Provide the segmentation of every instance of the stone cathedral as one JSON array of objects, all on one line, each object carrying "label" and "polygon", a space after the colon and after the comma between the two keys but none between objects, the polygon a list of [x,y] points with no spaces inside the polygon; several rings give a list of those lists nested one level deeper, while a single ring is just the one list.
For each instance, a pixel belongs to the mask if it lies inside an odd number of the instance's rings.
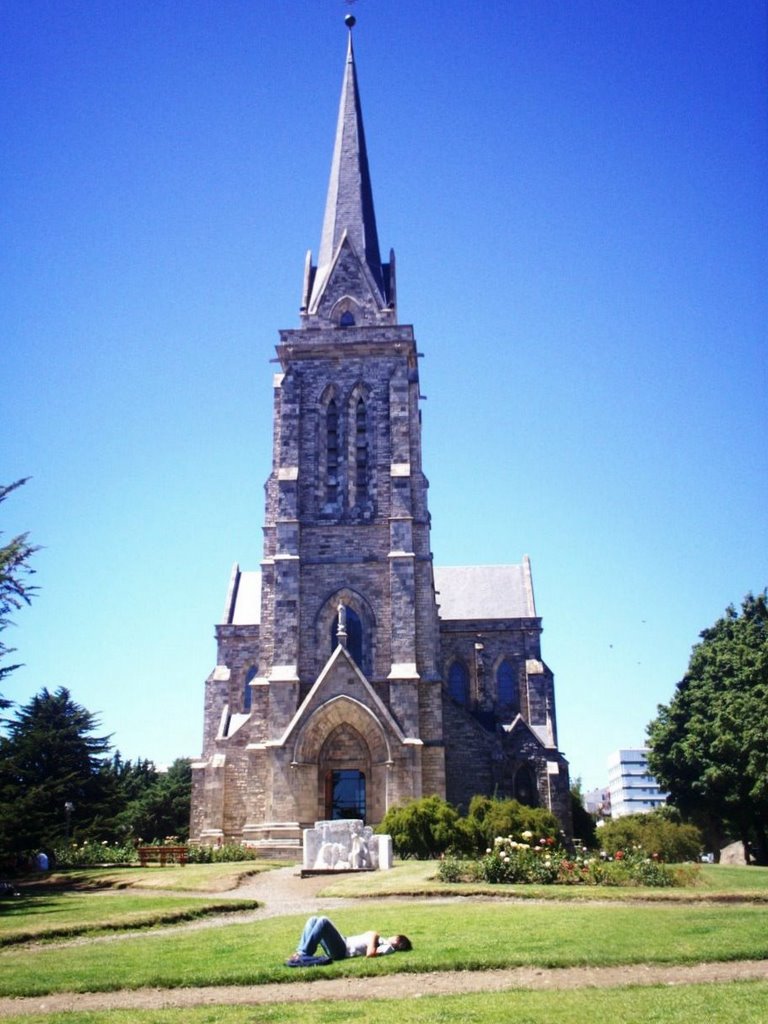
[{"label": "stone cathedral", "polygon": [[432,561],[427,481],[422,465],[419,366],[413,327],[398,321],[395,256],[381,260],[350,28],[328,193],[317,261],[306,255],[299,327],[280,331],[274,385],[273,460],[265,491],[264,549],[259,572],[233,568],[221,623],[216,627],[217,665],[205,683],[203,753],[193,767],[192,842],[240,841],[274,852],[299,848],[303,829],[325,819],[358,818],[377,825],[389,807],[434,793],[465,810],[473,794],[499,795],[553,810],[567,836],[571,833],[568,764],[558,749],[553,675],[540,658],[541,619],[536,614],[529,559],[518,564],[437,568]]}]

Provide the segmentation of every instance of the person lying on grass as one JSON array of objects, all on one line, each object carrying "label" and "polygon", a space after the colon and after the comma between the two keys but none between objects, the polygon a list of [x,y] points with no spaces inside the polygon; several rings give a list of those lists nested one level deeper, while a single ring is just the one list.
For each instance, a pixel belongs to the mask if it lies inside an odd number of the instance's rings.
[{"label": "person lying on grass", "polygon": [[[324,916],[311,916],[305,924],[296,951],[286,963],[290,966],[319,964],[352,957],[364,956],[371,957],[386,955],[399,951],[408,951],[412,949],[412,944],[406,936],[400,935],[384,938],[374,931],[369,931],[356,936],[344,937],[330,920]],[[326,953],[326,957],[316,957],[315,952],[320,945]]]}]

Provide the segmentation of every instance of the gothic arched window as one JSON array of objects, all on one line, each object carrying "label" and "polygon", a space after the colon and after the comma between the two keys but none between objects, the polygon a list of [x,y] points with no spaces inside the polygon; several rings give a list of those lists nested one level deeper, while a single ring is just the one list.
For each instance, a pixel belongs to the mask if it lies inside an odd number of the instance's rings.
[{"label": "gothic arched window", "polygon": [[326,409],[326,495],[327,501],[332,503],[337,500],[338,494],[339,448],[339,422],[338,409],[335,400],[331,398]]},{"label": "gothic arched window", "polygon": [[339,321],[339,326],[344,327],[355,326],[355,319],[354,314],[349,310],[345,310],[342,314]]},{"label": "gothic arched window", "polygon": [[243,698],[242,702],[243,706],[243,712],[248,714],[251,710],[252,704],[252,689],[250,684],[257,674],[257,670],[256,666],[251,666],[246,675],[243,690]]},{"label": "gothic arched window", "polygon": [[361,396],[357,402],[355,409],[355,496],[357,503],[367,498],[368,483],[368,440],[367,417],[365,402]]},{"label": "gothic arched window", "polygon": [[467,668],[462,662],[454,661],[450,668],[448,676],[448,690],[451,697],[459,703],[465,706],[469,703],[469,674]]},{"label": "gothic arched window", "polygon": [[510,661],[505,659],[498,667],[496,676],[497,686],[497,702],[500,708],[516,713],[519,711],[519,695],[516,674]]}]

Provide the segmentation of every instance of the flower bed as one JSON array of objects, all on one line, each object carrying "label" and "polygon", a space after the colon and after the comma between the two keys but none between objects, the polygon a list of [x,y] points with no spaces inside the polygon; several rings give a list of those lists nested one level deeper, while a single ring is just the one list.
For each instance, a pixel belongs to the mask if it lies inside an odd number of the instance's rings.
[{"label": "flower bed", "polygon": [[496,837],[492,848],[476,861],[442,860],[438,872],[439,879],[446,882],[481,881],[493,884],[501,884],[641,886],[668,887],[683,883],[677,871],[665,864],[655,855],[650,855],[639,846],[617,852],[611,857],[605,853],[593,854],[582,851],[568,852],[551,837],[535,839],[531,832],[525,830],[517,840],[514,836]]},{"label": "flower bed", "polygon": [[86,840],[82,843],[72,842],[54,849],[54,864],[58,867],[87,867],[118,864],[131,864],[137,862],[137,856],[133,844],[121,845],[117,843],[99,842],[90,842]]}]

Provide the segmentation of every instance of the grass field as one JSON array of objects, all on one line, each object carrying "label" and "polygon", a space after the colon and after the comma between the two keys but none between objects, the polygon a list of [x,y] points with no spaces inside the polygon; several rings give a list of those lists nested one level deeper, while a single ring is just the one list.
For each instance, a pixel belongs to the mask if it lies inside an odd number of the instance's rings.
[{"label": "grass field", "polygon": [[[409,1024],[497,1024],[513,1020],[514,1024],[594,1024],[606,1021],[619,1021],[623,1024],[748,1024],[765,1024],[768,1008],[768,984],[753,982],[716,986],[712,985],[615,989],[611,990],[590,989],[562,992],[534,992],[524,991],[448,997],[425,997],[409,1001],[406,1012]],[[402,1003],[395,1000],[371,1000],[363,1002],[329,1001],[262,1006],[204,1007],[184,1010],[170,1009],[39,1014],[4,1018],[7,1024],[350,1024],[390,1024],[403,1015]]]},{"label": "grass field", "polygon": [[[404,930],[414,940],[414,952],[380,960],[351,960],[338,962],[323,970],[325,977],[440,970],[481,970],[533,964],[544,967],[644,963],[687,963],[768,958],[768,913],[763,906],[682,906],[502,903],[477,903],[465,905],[420,903],[367,905],[362,909],[344,909],[333,915],[342,931],[352,935],[374,924],[384,935]],[[108,941],[5,949],[0,954],[0,995],[39,995],[60,991],[106,991],[126,988],[261,984],[282,981],[306,980],[306,974],[284,967],[282,961],[293,950],[303,918],[275,917],[247,923],[178,931],[170,941],[161,929],[117,936]]]},{"label": "grass field", "polygon": [[[548,893],[545,901],[473,898],[455,903],[391,899],[376,901],[376,895],[444,892],[446,887],[430,881],[436,865],[409,861],[387,874],[338,877],[326,892],[366,897],[358,906],[334,911],[334,918],[347,934],[374,926],[384,933],[406,931],[414,940],[414,952],[380,960],[346,960],[322,969],[316,980],[342,976],[359,977],[406,972],[477,970],[531,965],[542,968],[577,965],[676,964],[768,958],[768,869],[705,866],[696,890],[677,891],[675,899],[651,902],[652,890],[623,891],[603,890],[575,900],[570,890]],[[240,865],[199,865],[206,871],[186,874],[190,868],[75,873],[73,890],[39,886],[24,898],[0,903],[0,942],[25,936],[34,940],[23,947],[0,948],[0,994],[10,996],[128,989],[267,984],[308,980],[308,974],[284,968],[282,960],[293,949],[303,917],[273,917],[238,923],[236,911],[223,925],[166,930],[171,916],[202,915],[219,909],[212,893],[234,885]],[[741,983],[560,992],[511,992],[501,995],[430,997],[408,1000],[408,1018],[416,1024],[451,1021],[488,1022],[513,1019],[516,1023],[594,1024],[595,1019],[620,1015],[623,1022],[763,1022],[768,1019],[768,982]],[[279,1022],[389,1021],[399,1004],[372,1001],[282,1005],[40,1014],[17,1019],[39,1024],[177,1024]],[[77,943],[51,944],[52,934],[80,935]]]},{"label": "grass field", "polygon": [[397,864],[395,871],[374,875],[342,875],[325,889],[328,895],[358,897],[362,896],[425,895],[485,894],[497,898],[506,895],[527,899],[598,901],[612,900],[620,902],[638,898],[659,902],[689,902],[702,899],[727,901],[736,898],[747,901],[768,902],[768,868],[724,865],[701,865],[696,874],[697,883],[694,887],[635,889],[587,886],[521,885],[493,885],[486,883],[443,883],[436,880],[437,862],[409,860]]},{"label": "grass field", "polygon": [[44,883],[32,878],[32,884],[24,887],[26,891],[66,889],[89,892],[107,889],[156,890],[184,892],[217,892],[230,890],[238,885],[241,880],[282,865],[278,862],[264,860],[257,862],[177,865],[138,867],[113,867],[86,869],[74,869],[52,873],[46,877]]},{"label": "grass field", "polygon": [[138,893],[94,896],[76,892],[51,895],[44,894],[7,902],[0,913],[0,947],[26,942],[68,938],[80,935],[153,927],[187,921],[213,914],[235,913],[257,907],[254,900],[223,900]]}]

